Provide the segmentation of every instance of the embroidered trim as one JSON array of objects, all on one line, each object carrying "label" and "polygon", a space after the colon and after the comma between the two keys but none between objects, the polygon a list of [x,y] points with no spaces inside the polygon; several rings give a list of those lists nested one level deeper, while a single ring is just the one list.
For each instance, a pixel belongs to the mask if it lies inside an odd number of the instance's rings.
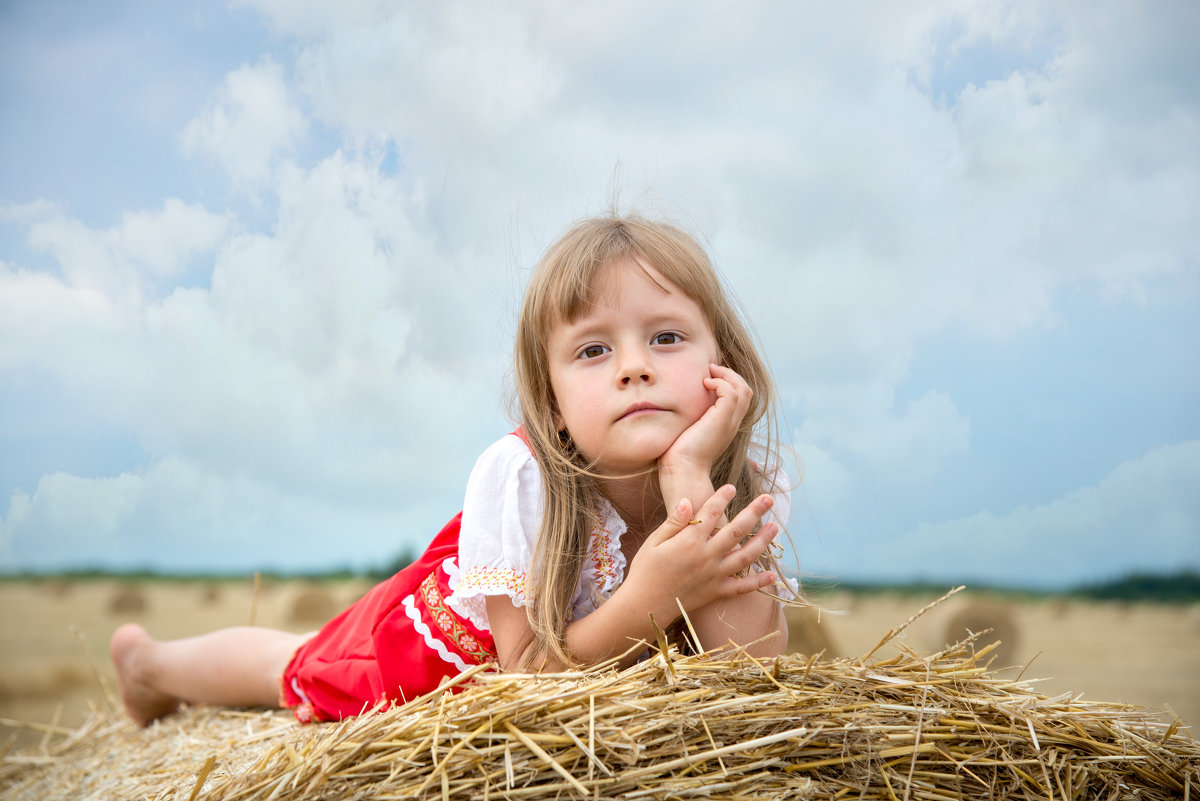
[{"label": "embroidered trim", "polygon": [[406,614],[412,621],[415,629],[423,638],[426,644],[440,656],[442,660],[457,667],[460,672],[466,670],[468,666],[458,655],[451,653],[441,641],[433,636],[431,631],[422,619],[414,603],[414,595],[410,594],[403,599],[402,603]]},{"label": "embroidered trim", "polygon": [[593,515],[594,521],[589,544],[589,549],[594,565],[594,576],[593,580],[597,592],[603,593],[607,589],[611,588],[618,581],[616,560],[613,555],[612,540],[611,534],[606,525],[606,516],[601,509],[593,509]]},{"label": "embroidered trim", "polygon": [[[420,618],[420,612],[416,609],[415,600],[418,596],[430,618],[448,643],[477,663],[493,661],[497,655],[475,636],[448,605],[437,580],[437,572],[433,571],[423,580],[415,593],[404,599],[405,610],[429,645],[436,650],[443,659],[465,671],[467,665],[457,658],[450,659],[436,646],[445,644],[436,638]],[[439,565],[448,576],[457,567],[452,556]],[[410,598],[415,602],[410,605]]]},{"label": "embroidered trim", "polygon": [[510,593],[523,600],[527,596],[528,578],[526,572],[513,568],[496,568],[477,566],[460,573],[457,586],[453,588],[456,593],[466,594],[472,591],[485,590],[485,594]]}]

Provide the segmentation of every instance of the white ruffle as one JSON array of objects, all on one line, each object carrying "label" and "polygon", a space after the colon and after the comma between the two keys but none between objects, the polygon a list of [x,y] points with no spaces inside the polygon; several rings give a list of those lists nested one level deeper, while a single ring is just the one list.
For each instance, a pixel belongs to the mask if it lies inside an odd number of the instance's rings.
[{"label": "white ruffle", "polygon": [[433,636],[431,631],[421,617],[415,605],[414,595],[410,594],[401,601],[406,614],[413,623],[414,628],[422,637],[427,646],[436,652],[442,660],[455,666],[460,672],[467,670],[467,665],[458,655],[450,651],[441,640]]}]

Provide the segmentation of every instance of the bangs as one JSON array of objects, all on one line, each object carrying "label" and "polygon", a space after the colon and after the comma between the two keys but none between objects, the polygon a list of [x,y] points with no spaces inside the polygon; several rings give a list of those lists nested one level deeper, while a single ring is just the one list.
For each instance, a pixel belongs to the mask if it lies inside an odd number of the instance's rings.
[{"label": "bangs", "polygon": [[548,327],[558,322],[573,322],[593,305],[602,289],[604,275],[613,264],[628,259],[636,262],[651,281],[665,291],[659,276],[678,287],[686,295],[699,303],[711,321],[714,315],[714,300],[722,296],[721,288],[714,280],[713,270],[707,256],[689,237],[667,226],[652,225],[636,219],[605,219],[577,228],[557,243],[546,256],[546,262],[555,268],[541,271],[542,287],[532,287],[538,312]]}]

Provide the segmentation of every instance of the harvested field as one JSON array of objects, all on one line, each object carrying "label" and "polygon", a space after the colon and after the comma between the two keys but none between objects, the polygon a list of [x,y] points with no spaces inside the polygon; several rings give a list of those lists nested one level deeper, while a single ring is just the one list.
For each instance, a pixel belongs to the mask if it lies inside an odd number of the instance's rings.
[{"label": "harvested field", "polygon": [[[841,597],[825,603],[848,613],[822,616],[816,637],[836,659],[785,658],[777,670],[752,663],[679,659],[644,663],[631,673],[569,678],[486,676],[478,687],[455,697],[334,726],[296,727],[285,714],[191,709],[140,732],[102,705],[89,719],[86,707],[50,731],[21,729],[19,743],[0,766],[0,797],[188,798],[209,756],[215,757],[201,798],[264,798],[256,784],[304,789],[275,797],[358,798],[385,791],[378,782],[390,776],[386,792],[411,792],[432,775],[437,780],[420,791],[428,797],[483,797],[484,788],[498,797],[573,797],[580,794],[551,760],[597,797],[716,795],[729,798],[787,795],[825,797],[848,788],[867,797],[894,798],[987,797],[989,785],[1026,797],[1104,797],[1105,782],[1165,780],[1138,767],[1152,764],[1192,792],[1199,780],[1195,740],[1164,715],[1149,715],[1113,702],[1137,700],[1155,709],[1168,702],[1189,722],[1195,719],[1200,621],[1195,609],[1032,602],[1007,606],[1021,636],[1016,659],[1023,664],[1043,650],[1023,676],[1055,676],[1032,685],[1014,683],[1017,670],[983,670],[967,648],[935,658],[916,655],[936,652],[956,611],[979,600],[962,594],[930,611],[868,660],[857,659],[921,604],[911,598]],[[64,621],[50,657],[37,655],[36,618],[57,604],[73,608],[80,628],[99,656],[116,621],[105,610],[113,586],[84,581],[66,591],[11,582],[0,585],[6,615],[0,676],[8,683],[25,662],[25,686],[0,696],[4,716],[46,722],[68,692],[29,680],[58,659],[75,668],[64,675],[79,697],[103,698],[84,652]],[[148,600],[145,623],[164,637],[247,621],[250,591],[239,584],[223,585],[218,600],[201,603],[199,585],[156,583],[142,587]],[[296,593],[286,589],[259,596],[257,622],[286,627]],[[25,690],[44,696],[40,714],[12,715]],[[325,587],[342,604],[358,596],[361,583]],[[1102,777],[1121,753],[1121,778]],[[960,789],[933,792],[952,773]],[[55,777],[69,775],[68,789],[53,795]],[[1113,683],[1126,697],[1090,685]],[[1067,666],[1065,673],[1049,673],[1046,666]],[[89,609],[102,620],[83,623]],[[1147,743],[1166,751],[1141,752]]]},{"label": "harvested field", "polygon": [[977,663],[988,652],[962,645],[926,658],[908,652],[880,663],[858,658],[823,661],[796,655],[760,662],[739,653],[681,657],[673,651],[622,671],[533,676],[476,672],[459,695],[439,691],[400,707],[336,724],[299,727],[282,714],[193,709],[140,731],[111,714],[98,715],[61,744],[35,755],[9,757],[0,767],[0,791],[8,798],[205,798],[209,799],[528,798],[822,798],[847,796],[878,799],[1013,798],[1184,797],[1200,782],[1200,744],[1179,728],[1116,705],[1041,696],[1025,685],[995,678]]}]

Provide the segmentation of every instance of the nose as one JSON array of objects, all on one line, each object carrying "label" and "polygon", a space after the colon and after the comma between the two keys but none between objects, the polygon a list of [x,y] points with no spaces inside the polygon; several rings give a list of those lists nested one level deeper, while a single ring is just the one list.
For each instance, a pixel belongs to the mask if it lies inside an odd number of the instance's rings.
[{"label": "nose", "polygon": [[644,348],[623,348],[618,368],[618,378],[621,385],[626,386],[636,383],[653,383],[655,378],[651,357]]}]

